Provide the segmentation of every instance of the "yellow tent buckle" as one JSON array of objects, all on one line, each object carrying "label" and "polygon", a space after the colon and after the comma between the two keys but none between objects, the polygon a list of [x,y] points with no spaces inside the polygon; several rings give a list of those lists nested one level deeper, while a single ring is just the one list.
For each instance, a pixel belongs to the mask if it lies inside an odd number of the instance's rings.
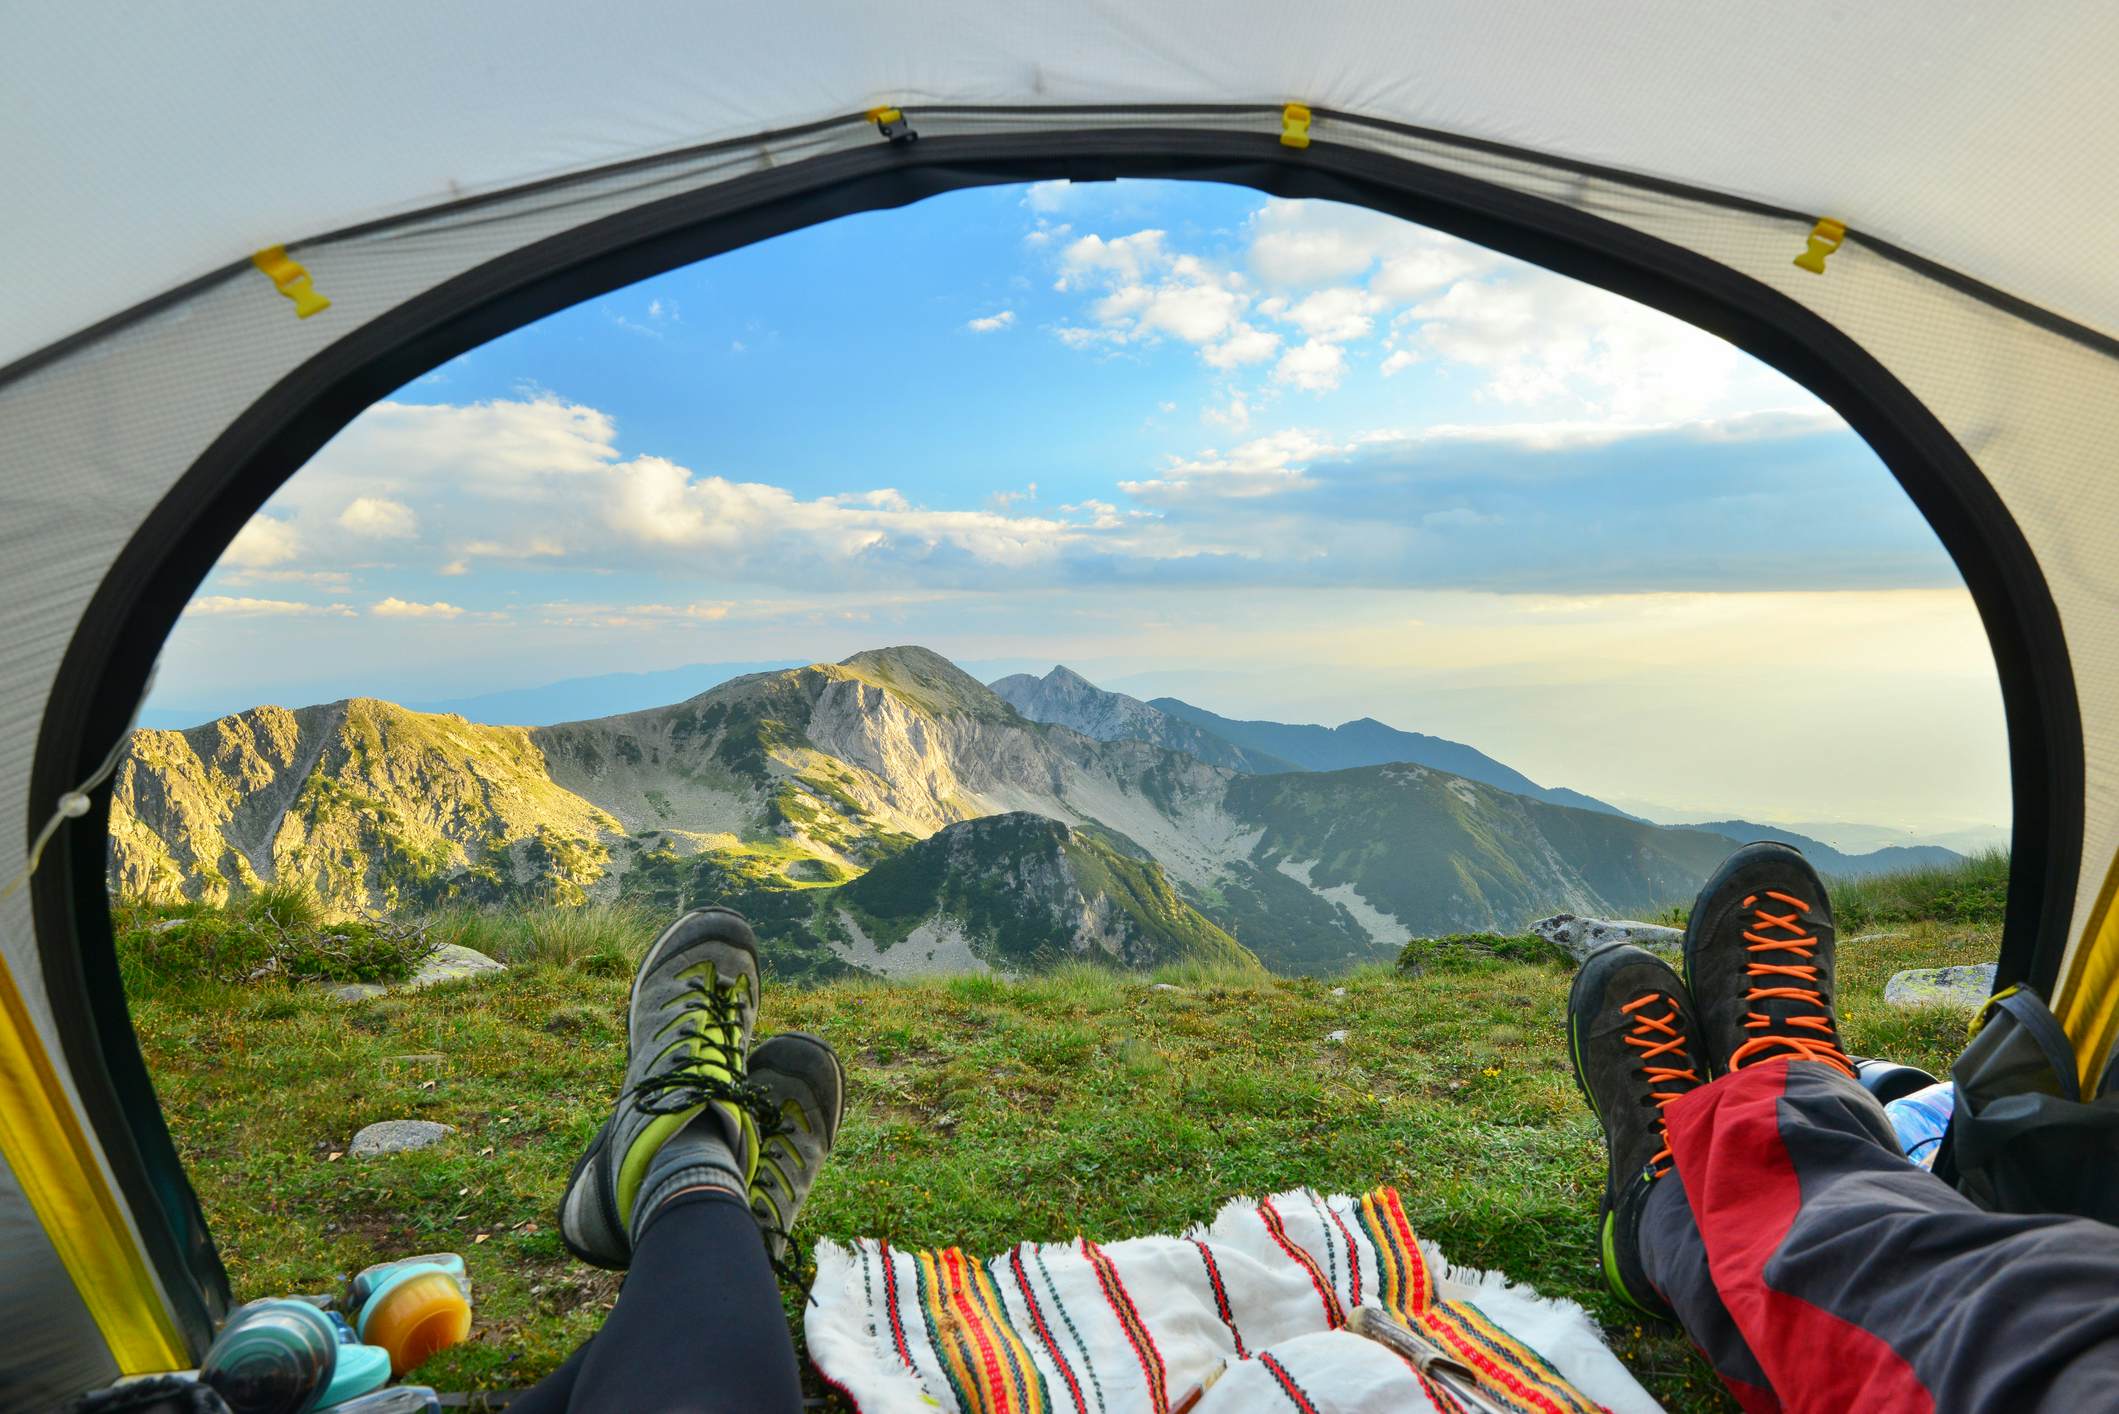
[{"label": "yellow tent buckle", "polygon": [[1845,237],[1847,229],[1844,223],[1830,218],[1820,218],[1807,237],[1807,249],[1792,261],[1798,267],[1821,276],[1825,271],[1826,258],[1839,249]]},{"label": "yellow tent buckle", "polygon": [[1288,103],[1283,110],[1283,128],[1279,139],[1282,145],[1298,149],[1308,148],[1311,141],[1310,130],[1312,115],[1310,108],[1301,103]]},{"label": "yellow tent buckle", "polygon": [[252,257],[252,263],[272,281],[281,294],[294,301],[296,318],[305,319],[329,307],[332,301],[316,292],[306,268],[286,255],[285,246],[274,246],[256,252]]},{"label": "yellow tent buckle", "polygon": [[916,140],[918,136],[901,110],[895,107],[879,107],[868,111],[867,118],[875,124],[883,137],[894,144],[905,144]]}]

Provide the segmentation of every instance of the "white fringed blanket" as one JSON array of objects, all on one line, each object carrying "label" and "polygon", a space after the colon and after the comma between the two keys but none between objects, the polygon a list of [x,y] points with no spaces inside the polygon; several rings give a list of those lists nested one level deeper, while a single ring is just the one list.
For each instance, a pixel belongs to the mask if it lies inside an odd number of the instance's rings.
[{"label": "white fringed blanket", "polygon": [[1208,1227],[1179,1236],[1041,1246],[1026,1243],[982,1263],[955,1249],[908,1253],[871,1239],[821,1244],[805,1326],[809,1354],[823,1377],[869,1414],[1246,1414],[1250,1411],[1305,1414],[1455,1414],[1460,1406],[1404,1358],[1344,1328],[1351,1309],[1375,1305],[1442,1344],[1503,1406],[1552,1414],[1576,1414],[1601,1406],[1623,1414],[1659,1408],[1604,1345],[1594,1322],[1575,1303],[1542,1297],[1495,1274],[1456,1268],[1414,1236],[1393,1188],[1325,1198],[1307,1190],[1227,1203]]}]

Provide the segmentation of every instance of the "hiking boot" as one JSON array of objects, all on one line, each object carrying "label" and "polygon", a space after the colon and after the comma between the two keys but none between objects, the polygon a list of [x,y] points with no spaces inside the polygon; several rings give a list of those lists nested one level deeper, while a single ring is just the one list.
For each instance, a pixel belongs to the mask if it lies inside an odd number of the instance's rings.
[{"label": "hiking boot", "polygon": [[775,1265],[784,1264],[796,1218],[831,1149],[843,1113],[844,1071],[835,1053],[826,1041],[805,1032],[778,1034],[760,1043],[751,1056],[750,1075],[770,1105],[776,1121],[764,1131],[755,1176],[749,1191],[750,1204]]},{"label": "hiking boot", "polygon": [[1570,1054],[1577,1082],[1603,1129],[1609,1163],[1599,1220],[1603,1269],[1613,1293],[1647,1314],[1668,1319],[1672,1312],[1645,1276],[1639,1253],[1638,1233],[1643,1204],[1654,1182],[1670,1172],[1673,1163],[1665,1122],[1665,1107],[1704,1084],[1690,1000],[1676,971],[1642,948],[1620,944],[1593,953],[1578,972],[1570,992],[1568,1016]]},{"label": "hiking boot", "polygon": [[1760,842],[1744,846],[1729,857],[1701,891],[1693,907],[1684,942],[1685,978],[1699,1011],[1701,1051],[1715,1075],[1731,1073],[1765,1061],[1790,1058],[1819,1060],[1853,1077],[1856,1072],[1840,1041],[1833,1008],[1835,928],[1822,880],[1799,851],[1780,843]]},{"label": "hiking boot", "polygon": [[628,1014],[628,1048],[624,1082],[613,1111],[576,1165],[561,1205],[559,1223],[564,1245],[585,1262],[609,1268],[625,1268],[645,1222],[664,1199],[681,1190],[708,1184],[746,1195],[759,1159],[758,1116],[766,1112],[762,1097],[746,1076],[746,1058],[760,990],[755,938],[740,914],[709,907],[688,913],[669,926],[648,949],[636,973]]}]

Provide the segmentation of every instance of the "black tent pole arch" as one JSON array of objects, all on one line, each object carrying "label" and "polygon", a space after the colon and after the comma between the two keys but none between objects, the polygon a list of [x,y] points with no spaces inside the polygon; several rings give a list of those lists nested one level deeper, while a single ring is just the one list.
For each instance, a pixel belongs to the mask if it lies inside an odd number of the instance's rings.
[{"label": "black tent pole arch", "polygon": [[[2006,710],[2014,812],[2011,874],[1999,977],[2050,990],[2069,939],[2083,831],[2083,742],[2074,682],[2058,612],[2031,549],[1986,477],[1925,405],[1856,342],[1801,304],[1709,258],[1575,208],[1401,158],[1323,143],[1295,152],[1270,135],[1189,130],[1173,126],[922,139],[822,156],[635,208],[532,243],[458,275],[357,328],[286,376],[223,431],[139,526],[81,618],[46,706],[32,771],[32,833],[44,822],[41,808],[91,771],[125,727],[155,657],[189,599],[246,520],[327,441],[368,406],[449,359],[557,310],[664,271],[818,222],[964,188],[1044,179],[1188,178],[1360,205],[1451,234],[1621,294],[1714,333],[1811,389],[1869,443],[1926,518],[1966,579],[1994,653]],[[68,1065],[187,1337],[200,1346],[229,1299],[225,1276],[170,1140],[136,1042],[118,975],[106,889],[108,789],[98,790],[86,821],[57,835],[31,888],[47,993]]]}]

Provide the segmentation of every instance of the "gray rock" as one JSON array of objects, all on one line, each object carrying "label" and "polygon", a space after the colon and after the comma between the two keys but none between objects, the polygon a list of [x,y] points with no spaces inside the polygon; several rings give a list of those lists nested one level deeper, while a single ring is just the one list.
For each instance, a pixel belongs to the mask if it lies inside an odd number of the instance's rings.
[{"label": "gray rock", "polygon": [[417,1120],[386,1120],[367,1125],[355,1134],[347,1151],[353,1158],[368,1158],[429,1147],[439,1142],[454,1131],[453,1127],[433,1121]]},{"label": "gray rock", "polygon": [[1180,992],[1184,990],[1182,987],[1172,984],[1158,982],[1151,985],[1152,989],[1157,991]]},{"label": "gray rock", "polygon": [[1335,997],[1343,997],[1347,995],[1347,989],[1344,986],[1332,988],[1330,994]]},{"label": "gray rock", "polygon": [[1533,934],[1563,950],[1578,963],[1604,948],[1624,944],[1632,944],[1674,957],[1682,950],[1683,932],[1677,929],[1633,920],[1609,920],[1562,914],[1533,923],[1529,928]]},{"label": "gray rock", "polygon": [[1350,1032],[1341,1028],[1328,1033],[1325,1039],[1330,1043],[1343,1046],[1349,1043],[1350,1037]]},{"label": "gray rock", "polygon": [[325,989],[332,996],[341,1001],[354,1002],[384,995],[389,989],[381,984],[367,983],[351,983],[347,984],[326,985]]},{"label": "gray rock", "polygon": [[435,949],[403,985],[408,988],[417,989],[448,981],[506,971],[506,965],[478,951],[455,944],[443,944]]},{"label": "gray rock", "polygon": [[1983,1005],[1992,993],[1997,969],[1993,963],[1900,971],[1893,975],[1886,984],[1884,999],[1889,1004],[1904,1008],[1946,1006],[1975,1009]]}]

